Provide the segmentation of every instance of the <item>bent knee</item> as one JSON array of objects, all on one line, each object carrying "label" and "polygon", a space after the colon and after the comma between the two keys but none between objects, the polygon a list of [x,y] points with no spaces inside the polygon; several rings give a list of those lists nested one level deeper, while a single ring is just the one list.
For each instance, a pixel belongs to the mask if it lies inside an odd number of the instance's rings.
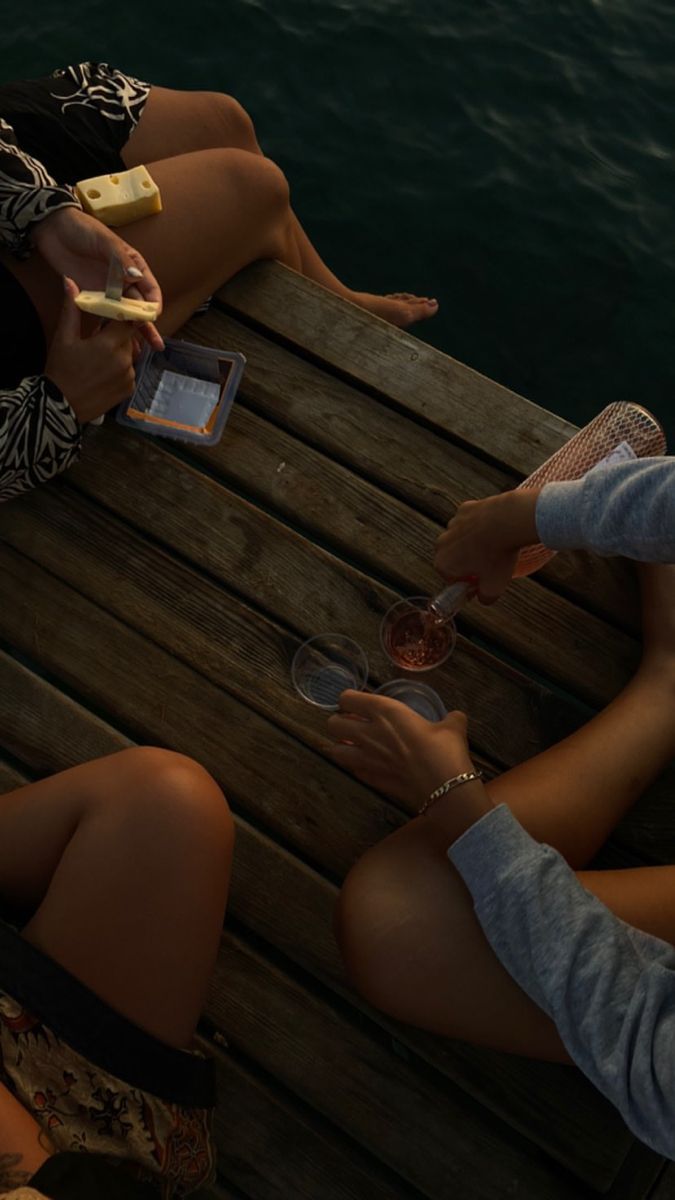
[{"label": "bent knee", "polygon": [[232,189],[236,188],[242,203],[248,211],[252,209],[274,215],[287,210],[290,202],[289,185],[283,172],[270,158],[241,149],[226,148],[207,151],[211,168],[215,175],[215,184],[232,195]]},{"label": "bent knee", "polygon": [[214,92],[206,92],[202,94],[217,125],[217,135],[222,145],[237,147],[261,154],[252,118],[236,98],[226,93]]},{"label": "bent knee", "polygon": [[135,747],[118,754],[118,785],[115,789],[115,807],[117,815],[140,831],[146,826],[155,828],[159,819],[165,832],[173,827],[178,835],[188,827],[191,835],[231,842],[233,835],[232,817],[224,794],[212,776],[196,761],[180,753],[155,747]]},{"label": "bent knee", "polygon": [[400,1014],[399,999],[401,982],[407,979],[409,987],[410,954],[417,938],[417,929],[405,890],[397,888],[395,879],[389,873],[385,863],[376,848],[364,856],[346,877],[337,901],[334,918],[334,932],[348,978],[353,987],[373,1006],[397,1018]]}]

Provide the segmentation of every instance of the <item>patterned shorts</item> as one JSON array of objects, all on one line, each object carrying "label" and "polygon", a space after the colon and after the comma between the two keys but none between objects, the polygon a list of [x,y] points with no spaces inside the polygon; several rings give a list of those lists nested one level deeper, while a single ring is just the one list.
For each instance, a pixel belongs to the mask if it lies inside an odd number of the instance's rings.
[{"label": "patterned shorts", "polygon": [[214,1156],[209,1128],[216,1094],[213,1063],[198,1053],[178,1050],[163,1044],[114,1011],[65,970],[25,940],[10,924],[0,920],[0,1079],[50,1137],[58,1151],[82,1151],[105,1155],[140,1180],[156,1184],[160,1197],[183,1197],[214,1179]]},{"label": "patterned shorts", "polygon": [[51,76],[0,85],[0,116],[14,128],[20,148],[40,161],[59,184],[71,184],[93,175],[124,170],[120,152],[138,122],[150,92],[150,85],[102,62],[86,62],[55,71]]}]

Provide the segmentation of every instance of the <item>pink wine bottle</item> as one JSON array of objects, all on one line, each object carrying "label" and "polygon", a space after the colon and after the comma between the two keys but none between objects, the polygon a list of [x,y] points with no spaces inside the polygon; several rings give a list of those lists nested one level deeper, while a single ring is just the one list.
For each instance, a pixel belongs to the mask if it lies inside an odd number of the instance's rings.
[{"label": "pink wine bottle", "polygon": [[[519,485],[520,489],[537,488],[554,481],[569,481],[581,478],[594,468],[602,464],[663,455],[666,449],[665,434],[658,420],[644,407],[630,402],[616,402],[603,409],[589,424],[584,427]],[[468,583],[459,582],[449,586],[430,601],[430,610],[439,619],[451,618],[459,609],[468,595]],[[537,570],[553,557],[556,552],[536,543],[521,550],[514,572],[514,578],[528,575]]]}]

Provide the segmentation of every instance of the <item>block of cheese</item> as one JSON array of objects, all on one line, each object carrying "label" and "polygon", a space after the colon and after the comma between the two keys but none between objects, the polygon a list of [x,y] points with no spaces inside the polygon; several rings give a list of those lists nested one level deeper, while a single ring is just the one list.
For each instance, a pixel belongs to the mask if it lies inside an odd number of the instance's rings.
[{"label": "block of cheese", "polygon": [[108,226],[121,226],[161,211],[162,207],[159,189],[143,164],[129,170],[79,181],[75,186],[76,193],[85,210]]},{"label": "block of cheese", "polygon": [[105,292],[97,291],[80,291],[74,302],[82,311],[100,316],[100,317],[115,320],[142,321],[154,321],[158,315],[159,307],[158,303],[123,296],[119,301],[106,297]]}]

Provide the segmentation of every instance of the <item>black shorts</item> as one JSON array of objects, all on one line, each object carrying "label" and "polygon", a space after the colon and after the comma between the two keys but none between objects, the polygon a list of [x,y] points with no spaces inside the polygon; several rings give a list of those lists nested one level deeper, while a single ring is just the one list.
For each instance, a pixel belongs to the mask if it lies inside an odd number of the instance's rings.
[{"label": "black shorts", "polygon": [[124,170],[121,151],[138,121],[149,95],[150,85],[128,75],[105,63],[88,62],[58,70],[46,77],[0,85],[0,114],[14,129],[20,148],[39,160],[59,184],[73,185],[79,180],[94,175]]},{"label": "black shorts", "polygon": [[[73,185],[81,179],[126,169],[120,154],[143,111],[151,86],[104,63],[86,62],[55,71],[51,76],[0,85],[0,116],[13,127],[20,148],[38,160],[59,184]],[[15,388],[23,378],[43,372],[46,350],[42,326],[31,300],[10,271],[0,263],[0,317],[2,322],[3,344],[0,353],[0,388]]]}]

